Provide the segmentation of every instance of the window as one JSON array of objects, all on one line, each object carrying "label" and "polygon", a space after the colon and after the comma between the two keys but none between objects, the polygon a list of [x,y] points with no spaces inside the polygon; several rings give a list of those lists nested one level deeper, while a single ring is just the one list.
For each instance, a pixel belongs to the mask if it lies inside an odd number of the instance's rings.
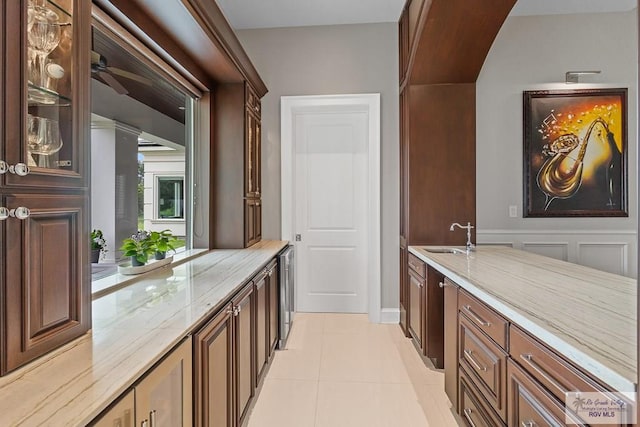
[{"label": "window", "polygon": [[157,219],[184,219],[184,177],[163,177],[157,177],[157,197],[156,201],[157,215]]}]

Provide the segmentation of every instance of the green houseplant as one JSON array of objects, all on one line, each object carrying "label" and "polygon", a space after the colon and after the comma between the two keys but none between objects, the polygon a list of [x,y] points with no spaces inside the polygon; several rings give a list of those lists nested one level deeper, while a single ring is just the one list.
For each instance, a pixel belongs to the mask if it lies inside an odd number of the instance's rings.
[{"label": "green houseplant", "polygon": [[158,232],[154,231],[150,233],[150,237],[152,248],[155,254],[155,259],[158,260],[164,259],[168,251],[171,250],[175,252],[175,246],[177,239],[173,235],[169,229]]},{"label": "green houseplant", "polygon": [[107,251],[106,246],[107,248],[106,240],[104,239],[103,232],[99,229],[93,229],[91,233],[91,262],[96,264],[99,260],[101,254]]},{"label": "green houseplant", "polygon": [[154,251],[153,245],[151,239],[150,233],[143,230],[139,230],[129,238],[124,239],[122,247],[120,248],[125,256],[131,257],[132,266],[140,266],[146,264],[148,258]]}]

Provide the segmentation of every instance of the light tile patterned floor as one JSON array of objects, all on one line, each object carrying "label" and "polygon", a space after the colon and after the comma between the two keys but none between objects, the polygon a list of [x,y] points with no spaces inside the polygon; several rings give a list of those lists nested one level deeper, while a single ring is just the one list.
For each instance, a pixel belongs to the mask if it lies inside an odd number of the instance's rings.
[{"label": "light tile patterned floor", "polygon": [[366,315],[297,313],[286,350],[277,351],[249,419],[248,427],[342,427],[397,427],[439,427],[458,426],[450,409],[450,404],[443,388],[443,372],[426,368],[409,339],[404,337],[398,325],[370,324]]}]

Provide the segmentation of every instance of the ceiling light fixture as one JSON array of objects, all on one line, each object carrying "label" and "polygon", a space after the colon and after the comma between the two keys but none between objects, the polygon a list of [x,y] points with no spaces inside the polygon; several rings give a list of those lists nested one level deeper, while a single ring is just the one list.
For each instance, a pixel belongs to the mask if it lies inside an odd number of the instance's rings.
[{"label": "ceiling light fixture", "polygon": [[602,72],[599,70],[595,71],[570,71],[566,72],[565,77],[565,81],[567,84],[572,83],[579,83],[579,77],[582,75],[592,75],[599,74]]}]

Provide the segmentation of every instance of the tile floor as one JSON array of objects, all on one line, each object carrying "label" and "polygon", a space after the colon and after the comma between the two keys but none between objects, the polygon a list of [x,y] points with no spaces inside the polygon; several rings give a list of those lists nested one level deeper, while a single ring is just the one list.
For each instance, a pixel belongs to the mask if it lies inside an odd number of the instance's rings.
[{"label": "tile floor", "polygon": [[398,325],[370,324],[366,315],[341,314],[318,314],[298,313],[285,350],[276,353],[248,422],[248,427],[338,427],[342,426],[355,427],[420,426],[441,427],[458,426],[450,409],[450,404],[443,388],[443,372],[426,368],[409,339],[405,339]]}]

